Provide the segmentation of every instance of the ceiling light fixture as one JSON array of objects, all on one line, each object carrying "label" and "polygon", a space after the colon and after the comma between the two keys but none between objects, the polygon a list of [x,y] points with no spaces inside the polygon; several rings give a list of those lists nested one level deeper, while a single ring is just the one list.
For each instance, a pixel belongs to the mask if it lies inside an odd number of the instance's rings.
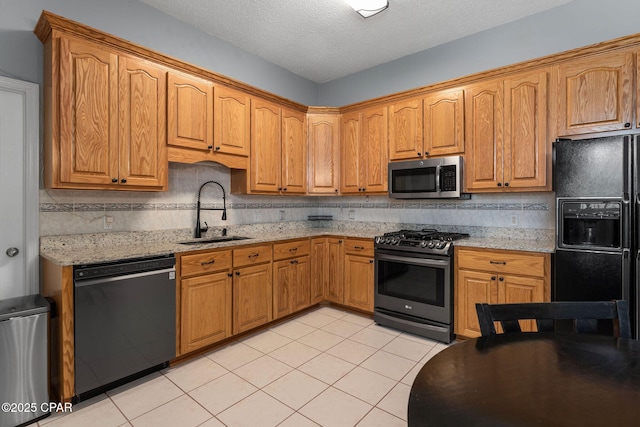
[{"label": "ceiling light fixture", "polygon": [[347,3],[358,13],[364,18],[367,18],[377,14],[388,8],[389,4],[388,0],[347,0]]}]

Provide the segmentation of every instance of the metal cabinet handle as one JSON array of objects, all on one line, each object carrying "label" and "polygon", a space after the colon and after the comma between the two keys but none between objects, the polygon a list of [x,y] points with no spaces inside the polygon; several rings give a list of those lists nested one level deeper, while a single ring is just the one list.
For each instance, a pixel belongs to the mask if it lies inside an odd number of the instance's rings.
[{"label": "metal cabinet handle", "polygon": [[373,264],[374,262],[373,258],[372,260],[371,258],[369,261],[370,264]]},{"label": "metal cabinet handle", "polygon": [[128,181],[124,178],[122,178],[121,180],[121,184],[122,182],[123,184],[127,182]]},{"label": "metal cabinet handle", "polygon": [[213,149],[213,146],[212,145],[208,145],[207,149],[208,148],[209,149]]},{"label": "metal cabinet handle", "polygon": [[628,122],[624,124],[625,129],[626,128],[630,128],[631,127],[631,123]]},{"label": "metal cabinet handle", "polygon": [[506,265],[506,262],[504,261],[494,261],[490,260],[491,265],[492,264],[499,265]]},{"label": "metal cabinet handle", "polygon": [[19,253],[19,249],[14,247],[11,247],[6,250],[6,255],[9,257],[14,257],[18,255]]},{"label": "metal cabinet handle", "polygon": [[216,146],[215,149],[217,151],[218,151],[222,148],[220,146]]},{"label": "metal cabinet handle", "polygon": [[500,277],[499,279],[500,281],[504,281],[504,277]]},{"label": "metal cabinet handle", "polygon": [[500,187],[502,186],[502,183],[497,183],[497,186]]},{"label": "metal cabinet handle", "polygon": [[237,271],[235,272],[236,276],[239,276],[241,274],[239,273],[241,272]]},{"label": "metal cabinet handle", "polygon": [[295,252],[299,249],[296,247],[292,247],[294,248],[290,248],[289,251],[290,252]]},{"label": "metal cabinet handle", "polygon": [[233,274],[232,273],[228,273],[228,277],[231,277],[229,278],[233,277]]},{"label": "metal cabinet handle", "polygon": [[204,262],[199,263],[203,266],[213,264],[215,263],[215,259],[212,259],[212,260],[205,262]]},{"label": "metal cabinet handle", "polygon": [[251,253],[253,254],[249,254],[248,257],[249,259],[253,260],[259,256],[259,253]]},{"label": "metal cabinet handle", "polygon": [[360,250],[364,250],[365,248],[362,246],[354,246],[354,249]]},{"label": "metal cabinet handle", "polygon": [[509,185],[508,181],[507,183],[506,181],[504,184],[505,187],[508,187]]},{"label": "metal cabinet handle", "polygon": [[118,179],[116,178],[112,178],[112,183],[117,183],[118,181]]},{"label": "metal cabinet handle", "polygon": [[491,276],[491,280],[493,281],[496,280],[496,276]]}]

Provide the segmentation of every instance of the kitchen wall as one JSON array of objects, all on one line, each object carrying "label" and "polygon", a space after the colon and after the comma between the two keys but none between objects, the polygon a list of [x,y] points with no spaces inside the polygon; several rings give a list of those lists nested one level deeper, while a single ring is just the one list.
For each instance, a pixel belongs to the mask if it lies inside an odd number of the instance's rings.
[{"label": "kitchen wall", "polygon": [[588,45],[640,32],[637,18],[640,14],[640,0],[575,0],[564,5],[488,30],[332,81],[319,85],[319,105],[341,106],[384,95],[427,85]]},{"label": "kitchen wall", "polygon": [[0,0],[0,75],[43,84],[43,51],[41,43],[32,32],[43,9],[144,46],[241,81],[306,105],[317,105],[317,84],[199,30],[142,3],[134,0]]},{"label": "kitchen wall", "polygon": [[[305,221],[308,215],[332,215],[335,220],[362,222],[381,222],[444,225],[472,225],[484,227],[503,227],[527,229],[553,229],[554,216],[553,212],[554,200],[553,193],[505,194],[473,195],[471,200],[424,200],[396,201],[385,196],[351,197],[302,197],[227,195],[228,220],[222,221],[220,211],[202,211],[202,222],[214,226],[286,221]],[[105,216],[113,218],[113,231],[161,230],[191,228],[195,226],[195,208],[199,186],[207,180],[217,180],[228,190],[230,186],[230,174],[226,167],[214,163],[195,165],[171,164],[169,170],[169,191],[160,193],[142,192],[56,190],[40,190],[40,236],[70,234],[108,232],[104,227]],[[217,185],[208,185],[202,192],[201,203],[207,207],[222,208],[222,193]]]}]

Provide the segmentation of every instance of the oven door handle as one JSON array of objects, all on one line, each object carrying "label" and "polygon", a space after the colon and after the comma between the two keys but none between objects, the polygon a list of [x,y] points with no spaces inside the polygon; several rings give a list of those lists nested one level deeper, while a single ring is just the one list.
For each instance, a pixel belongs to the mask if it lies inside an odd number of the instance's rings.
[{"label": "oven door handle", "polygon": [[443,260],[429,259],[408,257],[404,257],[392,255],[381,254],[376,255],[376,259],[384,261],[393,261],[405,264],[413,264],[426,266],[441,267],[445,267],[451,264],[449,260]]}]

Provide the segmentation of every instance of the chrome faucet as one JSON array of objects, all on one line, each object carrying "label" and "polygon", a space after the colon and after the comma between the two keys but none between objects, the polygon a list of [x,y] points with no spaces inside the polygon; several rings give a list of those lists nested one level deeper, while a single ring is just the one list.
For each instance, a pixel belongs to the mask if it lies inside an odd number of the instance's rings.
[{"label": "chrome faucet", "polygon": [[[223,210],[222,217],[223,221],[227,219],[226,210],[226,195],[225,191],[223,187],[220,183],[216,181],[211,180],[206,182],[201,185],[198,192],[197,205],[197,214],[195,232],[195,238],[201,238],[201,232],[205,232],[208,230],[208,226],[205,221],[206,228],[202,228],[200,224],[200,210]],[[200,200],[202,191],[205,186],[210,183],[217,184],[221,188],[223,195],[223,208],[201,208],[201,204]]]}]

